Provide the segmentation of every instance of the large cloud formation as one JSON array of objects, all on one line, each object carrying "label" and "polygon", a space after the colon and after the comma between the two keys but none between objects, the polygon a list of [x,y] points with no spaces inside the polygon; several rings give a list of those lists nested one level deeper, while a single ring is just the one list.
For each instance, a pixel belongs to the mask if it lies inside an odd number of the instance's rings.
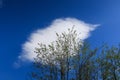
[{"label": "large cloud formation", "polygon": [[18,57],[20,61],[33,61],[36,56],[36,53],[34,53],[35,49],[35,47],[38,47],[38,43],[42,43],[47,45],[56,40],[56,32],[60,34],[60,33],[65,32],[69,31],[68,30],[69,27],[71,29],[74,25],[74,29],[78,32],[76,33],[80,34],[79,38],[84,41],[86,39],[90,36],[90,32],[94,30],[98,25],[95,25],[89,24],[75,18],[59,18],[61,19],[57,19],[52,22],[51,25],[43,29],[39,29],[35,31],[32,33],[31,34],[27,41],[22,45],[22,52],[20,56]]}]

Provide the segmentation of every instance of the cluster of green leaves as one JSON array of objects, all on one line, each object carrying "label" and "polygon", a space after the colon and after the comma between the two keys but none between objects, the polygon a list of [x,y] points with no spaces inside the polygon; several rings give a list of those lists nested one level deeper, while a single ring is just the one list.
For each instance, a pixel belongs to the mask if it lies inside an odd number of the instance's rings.
[{"label": "cluster of green leaves", "polygon": [[98,55],[97,61],[99,66],[98,66],[100,74],[99,74],[102,79],[105,80],[120,80],[120,50],[119,46],[117,47],[114,46],[110,47],[106,45],[104,45],[99,56]]}]

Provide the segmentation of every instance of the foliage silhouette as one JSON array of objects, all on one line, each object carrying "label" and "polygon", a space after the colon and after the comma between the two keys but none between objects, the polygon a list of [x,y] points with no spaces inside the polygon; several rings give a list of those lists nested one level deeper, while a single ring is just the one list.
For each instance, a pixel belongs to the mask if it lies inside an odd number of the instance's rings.
[{"label": "foliage silhouette", "polygon": [[96,48],[95,49],[91,49],[89,44],[81,41],[78,36],[79,36],[74,29],[74,26],[72,29],[68,29],[68,33],[64,32],[61,34],[56,33],[57,39],[57,40],[48,45],[46,45],[41,43],[37,44],[40,46],[36,48],[35,47],[35,52],[37,55],[34,62],[34,69],[29,76],[30,76],[30,80],[120,80],[120,48],[119,46],[115,47],[115,46],[110,47],[106,45],[102,45],[104,46],[100,49]]}]

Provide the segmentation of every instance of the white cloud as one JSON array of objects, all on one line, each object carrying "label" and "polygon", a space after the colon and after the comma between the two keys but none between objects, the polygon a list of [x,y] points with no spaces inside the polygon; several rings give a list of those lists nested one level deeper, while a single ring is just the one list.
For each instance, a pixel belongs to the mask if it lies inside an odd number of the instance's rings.
[{"label": "white cloud", "polygon": [[47,45],[55,40],[56,40],[56,34],[55,34],[56,32],[59,33],[66,31],[65,32],[68,30],[69,27],[71,29],[74,25],[74,29],[77,31],[78,35],[80,32],[80,34],[79,38],[84,41],[86,39],[90,36],[90,32],[94,30],[98,25],[95,25],[89,24],[75,18],[64,18],[60,19],[57,19],[52,22],[51,25],[44,29],[39,29],[32,33],[31,34],[27,41],[22,45],[22,52],[20,56],[18,57],[20,61],[33,61],[36,56],[36,53],[34,53],[35,49],[35,47],[39,46],[36,44],[41,43],[43,43]]}]

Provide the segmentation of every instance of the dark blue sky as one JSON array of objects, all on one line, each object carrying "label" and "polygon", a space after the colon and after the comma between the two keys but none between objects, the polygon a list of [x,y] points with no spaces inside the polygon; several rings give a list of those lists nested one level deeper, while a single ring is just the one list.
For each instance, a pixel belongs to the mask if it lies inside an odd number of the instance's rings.
[{"label": "dark blue sky", "polygon": [[120,0],[0,0],[0,80],[25,80],[25,78],[27,74],[27,72],[29,72],[31,68],[27,65],[17,69],[13,67],[13,64],[17,59],[21,51],[21,46],[27,39],[31,32],[39,28],[43,28],[43,26],[46,26],[50,24],[53,20],[57,18],[72,17],[82,20],[88,23],[94,24],[98,24],[102,25],[100,26],[93,32],[91,36],[88,40],[92,46],[97,46],[102,45],[103,41],[111,45],[115,45],[119,43],[120,41]]}]

